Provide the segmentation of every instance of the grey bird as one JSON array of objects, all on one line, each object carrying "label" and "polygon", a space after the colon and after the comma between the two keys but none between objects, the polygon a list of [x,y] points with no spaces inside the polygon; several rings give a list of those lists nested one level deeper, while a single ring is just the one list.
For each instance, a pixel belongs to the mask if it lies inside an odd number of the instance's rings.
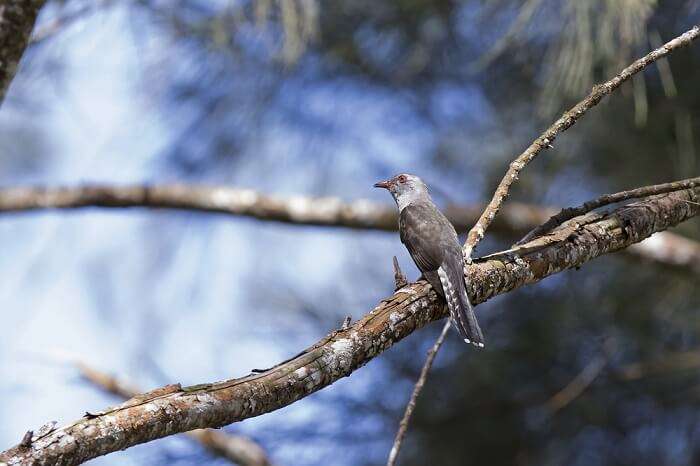
[{"label": "grey bird", "polygon": [[401,241],[406,247],[419,270],[440,296],[445,298],[450,313],[452,324],[464,341],[480,348],[484,348],[484,339],[466,290],[466,284],[464,274],[464,259],[457,234],[452,224],[435,205],[424,182],[418,176],[407,174],[399,174],[387,180],[376,183],[375,187],[387,189],[395,200],[399,210],[399,229]]}]

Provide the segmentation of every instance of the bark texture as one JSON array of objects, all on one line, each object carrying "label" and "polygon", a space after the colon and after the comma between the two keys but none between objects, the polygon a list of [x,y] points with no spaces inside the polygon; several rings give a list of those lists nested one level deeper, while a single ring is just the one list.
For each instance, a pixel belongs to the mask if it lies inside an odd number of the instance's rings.
[{"label": "bark texture", "polygon": [[[200,444],[211,453],[241,466],[271,466],[271,463],[263,448],[251,439],[245,436],[229,434],[208,429],[198,429],[184,434]],[[82,362],[77,362],[76,365],[84,379],[105,391],[124,399],[129,399],[137,396],[141,391],[127,384],[115,377],[104,373]]]},{"label": "bark texture", "polygon": [[[639,72],[651,63],[662,58],[673,50],[687,45],[700,35],[700,30],[697,26],[660,47],[621,71],[618,75],[599,86],[595,86],[589,95],[564,114],[542,134],[521,154],[511,164],[497,187],[491,200],[468,233],[463,249],[467,263],[471,263],[473,251],[497,216],[509,192],[510,188],[526,165],[533,161],[543,149],[553,147],[552,143],[558,134],[568,129],[586,112],[597,104],[602,98],[611,93],[625,81]],[[433,360],[442,343],[445,329],[436,342],[433,353],[429,354],[407,406],[386,466],[394,466],[401,444],[415,404]],[[563,212],[553,217],[543,226],[532,231],[516,244],[520,245],[532,240],[545,230],[549,231],[567,220],[613,201],[610,197],[596,201],[579,208],[578,212],[574,209],[567,213]],[[515,28],[537,9],[538,1],[531,1],[526,3],[515,23]],[[647,192],[637,197],[658,194],[662,192]],[[634,197],[631,193],[624,194],[617,193],[621,196]],[[506,34],[504,41],[511,34],[512,30]],[[694,188],[694,184],[685,188]]]},{"label": "bark texture", "polygon": [[[252,190],[218,186],[175,185],[132,185],[128,186],[90,185],[71,187],[16,187],[0,188],[0,212],[18,212],[48,209],[72,209],[92,207],[119,208],[166,208],[218,213],[300,225],[309,225],[396,231],[398,227],[396,207],[364,200],[345,202],[335,197],[316,198],[303,196],[278,197]],[[650,261],[700,274],[700,244],[666,231],[655,236],[655,241],[630,249],[630,253]],[[492,231],[507,233],[523,233],[547,221],[558,210],[513,202],[504,206],[491,227]],[[475,222],[481,211],[477,206],[453,206],[443,210],[458,232],[464,232]]]},{"label": "bark texture", "polygon": [[508,170],[496,189],[490,202],[475,224],[469,232],[465,245],[465,255],[468,259],[476,245],[484,236],[485,232],[494,220],[508,194],[510,187],[517,179],[523,168],[538,156],[542,150],[552,147],[552,144],[557,136],[572,126],[589,110],[595,106],[606,96],[610,94],[626,81],[652,63],[664,57],[676,49],[687,46],[700,35],[700,29],[697,25],[696,26],[632,63],[613,78],[599,85],[594,86],[590,94],[565,113],[543,133],[521,154],[511,163]]},{"label": "bark texture", "polygon": [[0,104],[2,103],[10,84],[16,73],[21,58],[28,44],[30,35],[35,23],[39,11],[45,2],[44,0],[3,0],[0,4]]},{"label": "bark texture", "polygon": [[564,222],[604,206],[628,200],[685,189],[691,189],[700,185],[700,177],[695,177],[690,179],[655,185],[638,188],[613,194],[607,194],[586,202],[576,207],[571,207],[563,209],[543,224],[532,230],[520,240],[517,244],[523,244],[535,238],[545,234]]},{"label": "bark texture", "polygon": [[[208,427],[218,427],[279,409],[313,393],[350,374],[379,354],[414,331],[447,315],[443,304],[424,280],[402,287],[362,318],[347,328],[333,332],[296,357],[262,373],[225,381],[186,387],[174,384],[134,397],[123,404],[97,413],[89,413],[68,426],[45,433],[27,446],[18,445],[0,454],[0,461],[12,465],[70,465],[172,434]],[[480,303],[494,296],[570,268],[575,268],[601,255],[619,250],[695,216],[700,213],[699,192],[695,189],[656,196],[602,213],[591,213],[563,224],[544,237],[518,247],[515,251],[476,261],[465,269],[473,302]]]}]

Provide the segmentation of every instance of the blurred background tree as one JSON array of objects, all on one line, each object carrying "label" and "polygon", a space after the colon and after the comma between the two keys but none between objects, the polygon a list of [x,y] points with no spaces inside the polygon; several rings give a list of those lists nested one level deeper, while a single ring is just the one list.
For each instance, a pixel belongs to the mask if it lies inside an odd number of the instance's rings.
[{"label": "blurred background tree", "polygon": [[[84,181],[221,183],[280,194],[332,195],[390,202],[370,187],[375,180],[400,171],[419,173],[433,188],[440,203],[485,203],[509,161],[561,111],[634,58],[699,22],[700,2],[692,0],[365,1],[269,0],[239,1],[53,1],[44,6],[31,47],[0,113],[0,178],[2,184],[76,184]],[[0,351],[0,407],[7,422],[0,426],[0,441],[15,444],[26,428],[53,419],[71,420],[84,409],[100,408],[109,400],[52,359],[58,347],[147,387],[169,382],[195,383],[236,376],[285,358],[340,324],[345,315],[361,316],[392,289],[391,255],[398,255],[410,279],[417,275],[396,234],[293,226],[183,212],[85,211],[3,216],[0,223],[3,252],[0,264],[0,326],[11,330]],[[612,256],[480,305],[478,312],[490,344],[487,352],[471,352],[450,334],[417,408],[399,464],[687,465],[699,462],[700,364],[688,364],[700,351],[699,276]],[[639,76],[557,141],[555,149],[527,169],[512,198],[548,206],[571,205],[607,192],[698,175],[700,120],[700,53],[697,46],[680,51]],[[350,378],[283,410],[227,428],[258,439],[278,464],[383,464],[424,353],[439,332],[439,323],[414,335]],[[220,461],[177,437],[94,460],[94,464],[213,464]],[[562,404],[552,397],[582,374],[589,378],[580,395]],[[517,235],[488,236],[478,253],[508,247]],[[698,221],[683,224],[677,232],[700,241]]]}]

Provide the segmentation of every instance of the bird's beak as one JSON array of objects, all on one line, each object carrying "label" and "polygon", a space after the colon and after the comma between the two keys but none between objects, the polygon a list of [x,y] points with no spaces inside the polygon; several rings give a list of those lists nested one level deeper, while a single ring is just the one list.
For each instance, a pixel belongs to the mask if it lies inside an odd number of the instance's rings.
[{"label": "bird's beak", "polygon": [[376,188],[380,188],[389,189],[389,188],[391,184],[390,180],[386,180],[375,183],[374,186]]}]

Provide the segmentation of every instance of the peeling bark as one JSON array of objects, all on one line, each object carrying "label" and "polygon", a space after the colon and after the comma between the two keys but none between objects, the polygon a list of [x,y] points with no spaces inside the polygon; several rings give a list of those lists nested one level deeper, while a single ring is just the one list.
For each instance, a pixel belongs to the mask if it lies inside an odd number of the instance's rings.
[{"label": "peeling bark", "polygon": [[16,73],[21,58],[28,44],[30,35],[33,28],[39,11],[45,2],[44,0],[4,0],[0,6],[0,104],[2,103],[10,84]]},{"label": "peeling bark", "polygon": [[[30,447],[18,445],[0,454],[0,461],[10,465],[73,465],[112,452],[177,433],[207,427],[218,427],[279,409],[315,392],[350,374],[392,345],[428,323],[447,316],[443,304],[424,280],[402,287],[362,318],[347,328],[333,332],[296,357],[265,372],[231,380],[188,387],[170,385],[133,398],[119,406],[87,415],[70,425],[48,433],[33,441]],[[695,189],[656,196],[603,213],[594,213],[566,222],[545,236],[518,247],[515,251],[477,260],[465,269],[473,302],[478,303],[523,285],[537,282],[548,276],[570,268],[575,268],[601,255],[619,250],[695,216],[700,213],[699,192]]]}]

